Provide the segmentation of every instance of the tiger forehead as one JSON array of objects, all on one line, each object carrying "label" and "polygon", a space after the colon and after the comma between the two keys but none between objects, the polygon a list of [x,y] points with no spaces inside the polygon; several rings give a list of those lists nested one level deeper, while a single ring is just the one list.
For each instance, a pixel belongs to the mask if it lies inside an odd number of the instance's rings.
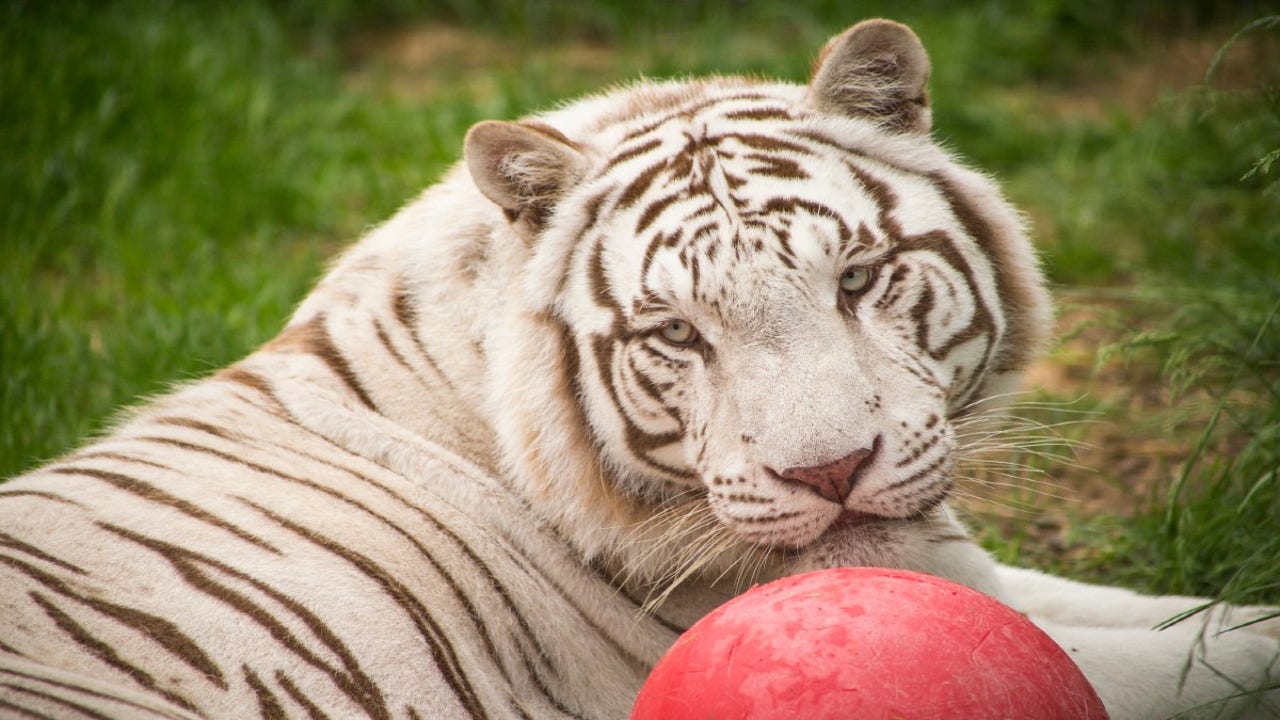
[{"label": "tiger forehead", "polygon": [[[747,162],[731,163],[735,156],[720,149],[721,137],[708,140],[690,137],[686,151],[652,164],[664,177],[641,175],[619,193],[618,216],[610,224],[614,235],[631,248],[632,256],[643,247],[642,278],[657,256],[674,256],[697,282],[701,263],[726,269],[745,264],[789,272],[818,257],[846,256],[874,244],[879,233],[872,231],[882,210],[852,173],[826,173],[817,181],[779,184],[772,177],[779,174],[789,180],[809,181],[812,177],[799,160],[766,155],[754,151],[738,156]],[[629,207],[630,197],[643,195],[640,201]]]},{"label": "tiger forehead", "polygon": [[[748,226],[763,217],[801,210],[837,219],[842,216],[835,206],[850,193],[846,186],[859,184],[839,166],[858,156],[818,132],[783,105],[753,103],[711,115],[681,113],[629,132],[597,172],[598,187],[606,188],[588,216],[612,216],[613,231],[647,238],[659,231],[671,232],[673,224],[694,233],[712,217],[735,226]],[[855,233],[851,227],[840,228],[841,241],[847,242]],[[630,228],[618,225],[629,220]]]},{"label": "tiger forehead", "polygon": [[595,295],[626,317],[652,310],[702,307],[722,312],[735,308],[740,312],[763,303],[820,294],[845,264],[884,254],[893,236],[884,225],[886,200],[872,175],[890,168],[838,142],[781,101],[774,100],[710,106],[698,112],[680,111],[637,127],[622,137],[597,171],[590,193],[584,195],[585,224],[577,236],[585,239]]},{"label": "tiger forehead", "polygon": [[688,232],[662,233],[648,246],[639,273],[639,296],[633,306],[636,312],[658,300],[676,304],[687,301],[723,314],[731,305],[740,309],[778,302],[785,296],[812,296],[816,279],[828,275],[858,248],[871,248],[874,238],[868,231],[859,242],[846,243],[839,230],[845,226],[832,218],[748,213],[737,223],[729,223],[718,217]]},{"label": "tiger forehead", "polygon": [[672,181],[683,179],[690,181],[687,191],[707,190],[714,169],[720,172],[730,191],[738,191],[753,177],[767,177],[791,180],[808,180],[811,176],[804,164],[818,154],[817,149],[779,127],[759,123],[715,123],[701,119],[697,121],[671,121],[623,142],[602,166],[601,175],[609,176],[622,167],[620,174],[633,178],[624,184],[619,197],[619,207],[624,209],[632,206],[662,179]]}]

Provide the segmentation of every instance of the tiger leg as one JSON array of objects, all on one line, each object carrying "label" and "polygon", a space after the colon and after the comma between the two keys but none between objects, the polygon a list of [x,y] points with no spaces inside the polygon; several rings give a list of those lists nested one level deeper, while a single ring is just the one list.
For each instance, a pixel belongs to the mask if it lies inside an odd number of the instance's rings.
[{"label": "tiger leg", "polygon": [[1238,627],[1237,632],[1258,633],[1280,639],[1280,617],[1272,617],[1280,610],[1266,607],[1214,604],[1203,598],[1170,595],[1150,596],[1119,588],[1094,585],[1066,579],[1031,570],[1000,565],[995,571],[1011,605],[1028,614],[1066,625],[1101,627],[1123,627],[1149,629],[1163,626],[1179,618],[1186,617],[1180,624],[1202,626],[1216,634]]},{"label": "tiger leg", "polygon": [[1206,608],[1208,600],[1182,596],[1149,596],[1123,589],[1091,585],[1023,569],[1000,566],[996,569],[1010,604],[1024,612],[1064,648],[1091,681],[1114,719],[1185,717],[1280,717],[1280,622],[1277,618],[1264,619],[1276,611],[1267,608],[1218,605]]},{"label": "tiger leg", "polygon": [[1113,720],[1138,720],[1171,718],[1247,718],[1280,717],[1280,643],[1259,634],[1236,631],[1218,635],[1184,624],[1160,631],[1142,628],[1092,627],[1062,625],[1034,616],[1030,618],[1063,648],[1077,664],[1098,693]]}]

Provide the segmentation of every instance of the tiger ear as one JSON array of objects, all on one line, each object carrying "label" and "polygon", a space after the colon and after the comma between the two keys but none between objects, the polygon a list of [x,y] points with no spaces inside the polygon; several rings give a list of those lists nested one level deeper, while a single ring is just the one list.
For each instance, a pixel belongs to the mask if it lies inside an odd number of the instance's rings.
[{"label": "tiger ear", "polygon": [[539,123],[483,121],[470,128],[464,143],[464,155],[471,175],[478,189],[487,197],[502,208],[513,225],[523,224],[534,233],[544,226],[556,201],[586,173],[587,161],[578,145],[553,128]]},{"label": "tiger ear", "polygon": [[884,19],[875,19],[860,22],[828,41],[815,62],[809,89],[808,102],[822,111],[876,120],[888,128],[900,132],[927,133],[931,127],[931,117],[926,88],[930,72],[928,56],[916,34],[905,25]]}]

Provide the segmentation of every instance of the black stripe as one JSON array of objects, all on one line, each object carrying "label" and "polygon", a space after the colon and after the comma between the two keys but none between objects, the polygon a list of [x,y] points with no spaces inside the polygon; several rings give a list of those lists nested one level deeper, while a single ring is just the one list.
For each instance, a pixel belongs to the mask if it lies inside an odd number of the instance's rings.
[{"label": "black stripe", "polygon": [[[467,611],[467,616],[477,620],[481,617],[477,609],[445,569],[419,540],[384,516],[352,498],[339,492],[309,480],[298,477],[210,448],[165,438],[144,438],[148,440],[173,444],[190,451],[206,453],[227,461],[243,465],[255,471],[270,475],[326,495],[355,508],[376,519],[415,547],[436,571],[446,580],[454,595]],[[506,679],[510,679],[500,661],[499,656],[488,628],[481,624],[476,627],[483,637],[487,652]],[[445,530],[444,525],[424,511],[374,483],[380,489],[416,511],[438,529]],[[468,555],[483,568],[494,586],[498,588],[498,581],[476,556],[468,551]],[[450,537],[461,547],[466,547],[461,539],[449,532]],[[510,610],[516,612],[506,592],[501,591],[503,598],[507,600]],[[240,497],[243,501],[262,512],[260,507]],[[532,635],[524,620],[520,618],[522,627]]]},{"label": "black stripe", "polygon": [[750,153],[745,158],[760,163],[757,167],[750,168],[749,172],[756,175],[766,175],[784,179],[801,180],[809,179],[810,175],[799,163],[792,159],[779,157],[757,153]]},{"label": "black stripe", "polygon": [[873,162],[904,174],[913,175],[918,173],[884,158],[877,157],[873,158],[866,153],[842,144],[835,139],[825,135],[813,128],[784,128],[783,132],[792,137],[816,143],[839,151],[849,156],[849,159],[855,159]]},{"label": "black stripe", "polygon": [[111,646],[94,636],[48,599],[38,592],[31,591],[27,594],[36,602],[64,633],[95,657],[129,676],[141,686],[188,710],[196,711],[196,707],[183,697],[169,690],[159,687],[153,677],[144,670],[125,661]]},{"label": "black stripe", "polygon": [[750,120],[754,121],[767,120],[788,120],[792,119],[792,115],[785,108],[777,107],[761,107],[732,111],[724,114],[723,118],[733,120]]},{"label": "black stripe", "polygon": [[287,716],[279,701],[271,691],[251,669],[245,664],[242,669],[246,681],[254,693],[259,705],[259,714],[265,720],[285,720]]},{"label": "black stripe", "polygon": [[347,548],[312,530],[292,522],[264,507],[242,498],[243,502],[290,531],[350,563],[376,584],[403,609],[417,628],[420,636],[427,644],[436,662],[436,666],[460,703],[472,718],[486,718],[487,713],[471,685],[457,655],[445,632],[411,591],[370,558]]},{"label": "black stripe", "polygon": [[[143,439],[176,445],[190,451],[206,453],[227,461],[240,464],[249,468],[322,493],[356,508],[375,518],[410,542],[447,581],[459,601],[466,609],[469,617],[479,618],[480,614],[465,594],[430,553],[418,540],[383,516],[351,498],[318,484],[214,449],[166,438],[150,437]],[[481,625],[479,629],[484,640],[488,653],[505,677],[510,678],[501,662],[488,628]],[[421,509],[410,504],[379,485],[373,484],[415,510],[439,529],[445,530],[444,526]],[[495,589],[500,586],[495,576],[468,549],[468,554],[484,570]],[[503,589],[500,594],[512,612],[515,613],[515,607],[507,593]],[[532,636],[532,632],[523,617],[516,613],[521,627]],[[461,547],[466,547],[461,539],[449,532],[450,537]],[[543,662],[550,664],[549,657],[542,655]]]},{"label": "black stripe", "polygon": [[[678,433],[649,434],[632,422],[622,406],[618,389],[612,381],[612,364],[614,360],[614,344],[624,331],[623,313],[608,293],[607,280],[603,266],[603,237],[592,246],[592,253],[588,260],[590,293],[601,306],[609,310],[613,315],[614,335],[597,335],[592,338],[591,345],[597,368],[597,375],[601,384],[610,396],[625,429],[625,439],[629,448],[637,459],[660,471],[679,477],[691,477],[692,473],[684,469],[669,467],[648,457],[647,451],[667,445],[680,438]],[[567,337],[572,344],[572,335]],[[582,398],[574,398],[580,403]]]},{"label": "black stripe", "polygon": [[597,305],[613,313],[615,325],[621,321],[622,309],[617,304],[611,294],[607,275],[604,268],[603,256],[605,239],[602,235],[591,245],[590,254],[587,259],[589,292],[590,296]]},{"label": "black stripe", "polygon": [[0,675],[8,675],[48,685],[68,691],[106,700],[153,713],[166,715],[175,718],[187,718],[187,715],[178,715],[174,711],[162,709],[158,711],[154,706],[140,704],[134,701],[108,694],[86,687],[73,685],[63,681],[19,671],[11,668],[0,668]]},{"label": "black stripe", "polygon": [[716,140],[731,139],[753,149],[771,153],[788,152],[810,157],[815,155],[814,151],[808,147],[775,136],[752,133],[727,133]]},{"label": "black stripe", "polygon": [[309,324],[312,331],[306,336],[309,351],[328,365],[331,369],[368,409],[379,412],[371,396],[346,357],[337,347],[324,321],[327,316],[319,315]]},{"label": "black stripe", "polygon": [[453,384],[427,349],[422,341],[417,328],[417,311],[414,305],[414,298],[409,291],[400,284],[392,291],[391,300],[393,313],[398,321],[407,331],[420,355],[448,388],[455,389]]},{"label": "black stripe", "polygon": [[[86,706],[78,704],[59,696],[39,691],[23,686],[10,683],[0,683],[1,687],[37,698],[43,704],[53,703],[78,714],[99,720],[112,720],[111,718]],[[0,698],[0,707],[13,709],[28,717],[43,718],[50,720],[65,720],[66,716],[61,711],[55,715],[47,715],[39,713],[29,708],[18,706]],[[14,695],[8,696],[16,700]]]},{"label": "black stripe", "polygon": [[[379,318],[373,317],[373,324],[378,338],[384,348],[403,369],[411,375],[421,388],[429,392],[432,390],[418,369],[412,366],[405,357],[395,346],[386,327]],[[453,387],[436,362],[424,349],[412,327],[407,327],[416,348],[420,355],[435,374],[446,387]]]},{"label": "black stripe", "polygon": [[637,174],[631,182],[627,185],[619,196],[617,205],[618,209],[625,209],[633,205],[652,185],[658,176],[667,166],[666,161],[659,161]]},{"label": "black stripe", "polygon": [[947,454],[943,454],[930,464],[924,468],[903,479],[894,482],[878,490],[872,497],[874,498],[894,491],[918,482],[945,465],[949,458]]},{"label": "black stripe", "polygon": [[668,207],[681,199],[681,194],[677,192],[662,197],[655,200],[648,204],[637,221],[634,233],[638,235],[644,232],[657,218]]},{"label": "black stripe", "polygon": [[673,120],[690,118],[702,111],[717,105],[738,103],[744,101],[756,101],[767,100],[776,102],[778,99],[762,93],[745,91],[734,95],[710,97],[701,96],[673,105],[671,110],[667,113],[645,125],[628,132],[623,139],[623,143],[633,140],[655,130],[665,124]]},{"label": "black stripe", "polygon": [[79,507],[84,507],[81,503],[59,495],[52,493],[40,491],[20,490],[12,490],[0,486],[0,499],[6,499],[20,497],[37,497],[65,504],[73,505]]},{"label": "black stripe", "polygon": [[214,426],[204,422],[189,418],[174,416],[149,417],[149,421],[170,425],[188,428],[201,431],[218,437],[224,439],[233,439],[235,436],[228,430]]},{"label": "black stripe", "polygon": [[774,197],[767,201],[759,212],[765,214],[784,213],[788,214],[793,213],[797,210],[802,210],[813,216],[829,220],[836,224],[838,235],[844,241],[854,236],[844,219],[832,208],[822,203],[798,197]]},{"label": "black stripe", "polygon": [[[1005,329],[998,355],[994,358],[993,369],[996,373],[1021,369],[1031,361],[1033,348],[1027,346],[1027,337],[1035,334],[1026,324],[1018,308],[1031,307],[1031,295],[1024,286],[1012,286],[1009,280],[1011,273],[1004,255],[1002,244],[987,218],[966,198],[960,185],[939,172],[929,174],[929,178],[941,192],[953,213],[960,221],[965,231],[982,249],[991,264],[998,296],[1005,311]],[[989,346],[988,357],[992,350]]]},{"label": "black stripe", "polygon": [[84,570],[66,561],[48,554],[33,546],[19,540],[5,533],[0,532],[0,546],[8,547],[30,555],[79,575],[86,575]]},{"label": "black stripe", "polygon": [[[612,634],[595,622],[579,603],[576,595],[558,583],[554,574],[543,573],[537,568],[531,565],[528,559],[517,554],[507,546],[507,555],[515,563],[521,566],[528,575],[540,577],[557,592],[564,604],[572,608],[587,625],[636,671],[647,674],[652,665],[638,657],[614,638]],[[582,568],[591,571],[598,580],[612,588],[617,594],[627,599],[636,611],[644,604],[625,592],[622,584],[613,576],[592,562]],[[553,535],[561,546],[572,549],[572,544],[560,535],[553,528],[547,527],[549,534]],[[512,545],[516,545],[516,541],[511,539]]]},{"label": "black stripe", "polygon": [[[0,698],[0,708],[12,711],[20,714],[25,717],[34,718],[38,720],[56,720],[53,716],[40,714],[27,708],[19,706],[1,697]],[[15,687],[10,685],[5,684],[6,687]]]},{"label": "black stripe", "polygon": [[139,632],[204,676],[212,683],[223,689],[227,687],[220,670],[196,642],[186,635],[173,623],[161,617],[78,593],[64,581],[18,559],[5,555],[0,555],[0,562],[20,571],[49,590],[109,617]]},{"label": "black stripe", "polygon": [[186,474],[181,471],[174,470],[172,467],[137,456],[119,452],[98,449],[94,446],[89,449],[75,453],[64,458],[60,462],[67,466],[83,460],[98,459],[115,460],[165,470],[171,470],[180,474]]},{"label": "black stripe", "polygon": [[649,433],[635,423],[623,407],[622,394],[612,379],[612,366],[616,360],[615,347],[616,339],[608,335],[597,335],[592,338],[592,348],[597,368],[597,378],[610,397],[618,418],[622,421],[624,428],[624,440],[635,458],[655,469],[677,477],[693,477],[690,470],[668,466],[655,460],[648,455],[650,451],[663,447],[679,440],[681,436],[679,432]]},{"label": "black stripe", "polygon": [[[251,619],[266,630],[275,641],[305,662],[328,675],[338,688],[369,715],[380,720],[390,720],[390,714],[378,686],[360,669],[358,662],[342,640],[314,614],[299,602],[261,581],[211,557],[133,532],[129,529],[99,521],[99,526],[125,539],[152,550],[166,559],[191,587],[215,599]],[[209,575],[198,568],[197,564],[205,565],[251,586],[285,608],[320,639],[321,643],[341,661],[344,669],[335,668],[313,653],[280,621],[240,592],[214,581]]]},{"label": "black stripe", "polygon": [[[627,365],[631,371],[631,376],[636,382],[642,394],[662,406],[668,417],[680,423],[676,409],[666,404],[663,394],[657,383],[645,373],[643,369],[636,365],[636,355],[628,355],[627,360]],[[664,360],[670,362],[670,359],[660,355],[646,345],[641,345],[639,349],[647,352],[656,354]]]},{"label": "black stripe", "polygon": [[648,274],[653,261],[660,249],[669,249],[677,246],[681,241],[685,230],[678,226],[672,233],[668,234],[660,231],[654,237],[645,251],[639,276],[646,292],[651,292],[648,282]]},{"label": "black stripe", "polygon": [[261,395],[266,397],[279,404],[268,381],[262,376],[238,365],[234,365],[221,371],[214,376],[215,379],[233,383],[246,387]]},{"label": "black stripe", "polygon": [[385,328],[379,319],[375,317],[373,321],[376,334],[383,346],[396,362],[416,378],[418,377],[416,370],[410,365],[394,346]]},{"label": "black stripe", "polygon": [[[48,472],[69,475],[75,475],[94,478],[109,483],[117,488],[152,502],[170,507],[192,518],[226,531],[256,546],[278,555],[280,551],[269,543],[194,504],[165,492],[147,483],[118,473],[95,469],[71,466],[55,466],[48,468]],[[140,440],[166,442],[164,438],[139,438]],[[171,441],[175,444],[183,444],[176,441]]]},{"label": "black stripe", "polygon": [[[355,470],[308,453],[299,452],[296,448],[280,445],[279,449],[308,458],[347,473],[377,489],[417,513],[439,531],[452,539],[482,573],[527,637],[536,637],[523,614],[518,610],[509,593],[485,562],[460,538],[449,528],[425,511],[369,477]],[[608,643],[635,668],[648,667],[646,663],[633,655],[590,619],[569,593],[553,582],[551,584],[569,606],[574,608],[585,621],[594,628],[598,635]],[[540,674],[530,663],[526,654],[521,652],[525,667],[537,686],[554,706],[567,714],[571,714],[547,688]],[[266,469],[240,459],[224,455],[215,450],[191,446],[192,450],[212,453],[250,466],[326,492],[331,492],[301,479],[282,475],[277,471]],[[329,439],[299,424],[300,430],[310,433],[318,440],[345,454],[350,454],[349,450],[335,444]],[[539,643],[532,642],[538,657],[553,673],[557,673],[552,660]],[[576,368],[576,351],[571,338],[564,337],[568,363]],[[571,382],[577,384],[577,369],[565,372]],[[507,553],[513,561],[523,565],[523,560],[517,556]],[[562,324],[556,323],[563,335],[565,329]],[[632,603],[638,607],[640,603],[632,599]],[[576,390],[573,394],[576,401],[578,396]],[[581,409],[575,401],[575,407]]]},{"label": "black stripe", "polygon": [[275,676],[278,683],[293,700],[304,707],[312,720],[329,720],[329,716],[297,687],[283,671],[277,670]]},{"label": "black stripe", "polygon": [[[951,402],[963,407],[990,365],[995,348],[997,324],[993,313],[976,289],[975,272],[955,246],[954,239],[940,230],[908,237],[892,214],[898,205],[898,196],[887,184],[851,162],[847,162],[845,167],[874,199],[879,208],[879,224],[900,251],[923,250],[936,254],[963,276],[973,293],[975,307],[974,318],[963,331],[952,334],[952,339],[936,352],[928,349],[927,326],[924,318],[932,304],[931,284],[924,283],[929,302],[913,309],[913,318],[917,324],[917,342],[921,350],[939,360],[958,345],[985,333],[987,340],[978,369],[967,381],[963,388],[951,388]],[[986,256],[994,274],[998,298],[1008,303],[1003,262],[995,247],[994,233],[978,212],[962,200],[956,187],[940,173],[931,173],[928,178],[944,197],[969,236],[973,238]],[[1006,337],[1002,352],[1014,341]]]},{"label": "black stripe", "polygon": [[654,138],[632,147],[625,149],[610,157],[601,172],[606,173],[612,170],[615,166],[635,157],[643,154],[658,147],[662,144],[660,139]]},{"label": "black stripe", "polygon": [[[532,639],[535,635],[527,620],[512,600],[510,593],[480,556],[448,527],[421,508],[372,479],[352,469],[288,446],[274,445],[276,449],[304,457],[350,475],[375,488],[409,509],[431,524],[436,530],[449,537],[482,574],[526,636]],[[228,461],[238,462],[254,469],[329,495],[358,508],[381,520],[412,543],[441,574],[448,577],[444,570],[418,541],[385,518],[353,500],[325,487],[212,449],[163,438],[148,438],[152,440],[174,443],[192,451],[208,453]],[[541,690],[547,688],[538,670],[522,651],[522,660],[526,670]],[[531,640],[540,661],[554,674],[559,674],[552,659],[539,644]],[[481,617],[463,593],[457,589],[458,600],[467,608],[469,616],[476,618]],[[492,655],[496,656],[487,626],[480,626]],[[564,708],[550,691],[545,691],[548,698],[557,708]],[[320,440],[345,453],[345,449],[335,445],[324,436],[314,435]],[[508,678],[505,668],[499,664],[504,676]]]}]

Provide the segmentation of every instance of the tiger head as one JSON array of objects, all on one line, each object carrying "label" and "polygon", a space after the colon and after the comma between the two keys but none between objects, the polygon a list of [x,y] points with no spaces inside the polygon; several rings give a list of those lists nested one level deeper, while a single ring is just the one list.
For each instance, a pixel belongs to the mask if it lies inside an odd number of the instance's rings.
[{"label": "tiger head", "polygon": [[467,165],[478,189],[505,212],[510,256],[509,312],[488,338],[493,416],[517,487],[588,555],[663,572],[662,559],[698,532],[728,538],[715,549],[754,547],[794,552],[829,544],[847,528],[937,519],[952,484],[958,446],[953,422],[1007,391],[1045,336],[1049,310],[1041,276],[1018,217],[987,179],[962,167],[929,139],[928,60],[916,36],[904,26],[880,20],[857,24],[825,45],[807,87],[732,79],[644,85],[524,122],[478,124],[466,138]]}]

